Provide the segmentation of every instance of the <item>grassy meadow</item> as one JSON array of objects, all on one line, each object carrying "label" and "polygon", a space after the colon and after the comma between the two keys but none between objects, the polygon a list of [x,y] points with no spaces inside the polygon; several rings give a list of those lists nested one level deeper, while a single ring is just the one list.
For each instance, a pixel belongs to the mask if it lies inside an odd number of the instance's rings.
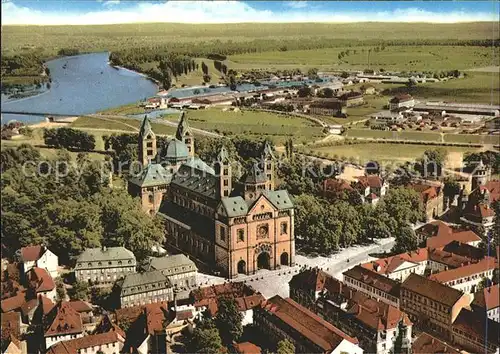
[{"label": "grassy meadow", "polygon": [[[306,148],[305,151],[311,151],[314,153],[319,153],[322,157],[348,159],[353,158],[363,162],[374,160],[381,162],[400,162],[413,161],[422,156],[425,151],[434,147],[427,145],[376,143],[363,143],[359,144],[319,147]],[[451,154],[455,155],[460,154],[462,155],[466,152],[471,152],[478,151],[478,149],[461,147],[441,147]]]}]

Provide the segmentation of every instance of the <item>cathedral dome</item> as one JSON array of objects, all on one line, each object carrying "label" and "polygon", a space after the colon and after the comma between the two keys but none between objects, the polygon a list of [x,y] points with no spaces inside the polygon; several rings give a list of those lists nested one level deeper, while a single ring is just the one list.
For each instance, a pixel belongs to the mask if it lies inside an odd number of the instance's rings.
[{"label": "cathedral dome", "polygon": [[182,142],[177,139],[173,139],[173,140],[169,142],[165,153],[164,158],[169,161],[175,162],[183,160],[187,160],[189,156],[189,154],[187,146]]}]

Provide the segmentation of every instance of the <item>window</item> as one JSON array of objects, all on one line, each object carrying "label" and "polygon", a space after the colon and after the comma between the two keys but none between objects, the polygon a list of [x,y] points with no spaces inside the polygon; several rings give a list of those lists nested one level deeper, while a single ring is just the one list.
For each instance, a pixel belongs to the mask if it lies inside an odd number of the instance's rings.
[{"label": "window", "polygon": [[243,242],[244,240],[244,229],[238,229],[237,232],[238,237],[237,241],[239,242]]},{"label": "window", "polygon": [[226,178],[223,183],[225,185],[223,186],[228,186],[228,181]]},{"label": "window", "polygon": [[288,226],[286,222],[282,222],[280,225],[280,234],[287,234],[288,232]]},{"label": "window", "polygon": [[153,195],[150,194],[149,197],[149,203],[153,203],[154,199]]},{"label": "window", "polygon": [[153,143],[151,142],[147,142],[147,146],[148,148],[152,148],[153,147]]},{"label": "window", "polygon": [[221,241],[225,242],[226,237],[225,233],[225,229],[224,226],[220,226],[220,237]]},{"label": "window", "polygon": [[229,191],[228,190],[224,190],[224,195],[225,197],[229,196]]},{"label": "window", "polygon": [[224,168],[223,173],[224,175],[228,175],[228,169],[226,168]]}]

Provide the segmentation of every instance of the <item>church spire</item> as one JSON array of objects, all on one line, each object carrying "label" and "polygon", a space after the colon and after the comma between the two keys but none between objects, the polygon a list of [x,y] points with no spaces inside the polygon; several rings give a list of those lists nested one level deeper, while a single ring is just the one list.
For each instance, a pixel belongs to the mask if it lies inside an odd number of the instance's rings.
[{"label": "church spire", "polygon": [[143,166],[147,166],[150,162],[156,158],[157,153],[156,136],[152,130],[151,123],[147,115],[146,114],[140,127],[139,138],[139,153],[138,155]]},{"label": "church spire", "polygon": [[179,122],[176,133],[176,139],[180,141],[184,142],[188,149],[188,151],[191,157],[194,157],[194,138],[191,130],[189,126],[187,121],[187,117],[184,111],[181,112],[181,113]]}]

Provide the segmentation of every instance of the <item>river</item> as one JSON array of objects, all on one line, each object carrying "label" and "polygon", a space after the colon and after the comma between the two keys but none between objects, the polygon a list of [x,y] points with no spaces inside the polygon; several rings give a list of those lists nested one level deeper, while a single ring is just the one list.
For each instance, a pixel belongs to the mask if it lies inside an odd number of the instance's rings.
[{"label": "river", "polygon": [[[136,102],[155,95],[158,90],[158,86],[144,76],[126,69],[116,69],[108,64],[109,53],[103,52],[61,58],[50,61],[45,64],[50,70],[52,82],[50,90],[36,96],[15,100],[7,100],[2,94],[2,111],[44,113],[67,115],[80,115],[93,113],[106,109]],[[16,120],[31,123],[45,120],[43,116],[2,113],[2,124],[12,120]]]}]

